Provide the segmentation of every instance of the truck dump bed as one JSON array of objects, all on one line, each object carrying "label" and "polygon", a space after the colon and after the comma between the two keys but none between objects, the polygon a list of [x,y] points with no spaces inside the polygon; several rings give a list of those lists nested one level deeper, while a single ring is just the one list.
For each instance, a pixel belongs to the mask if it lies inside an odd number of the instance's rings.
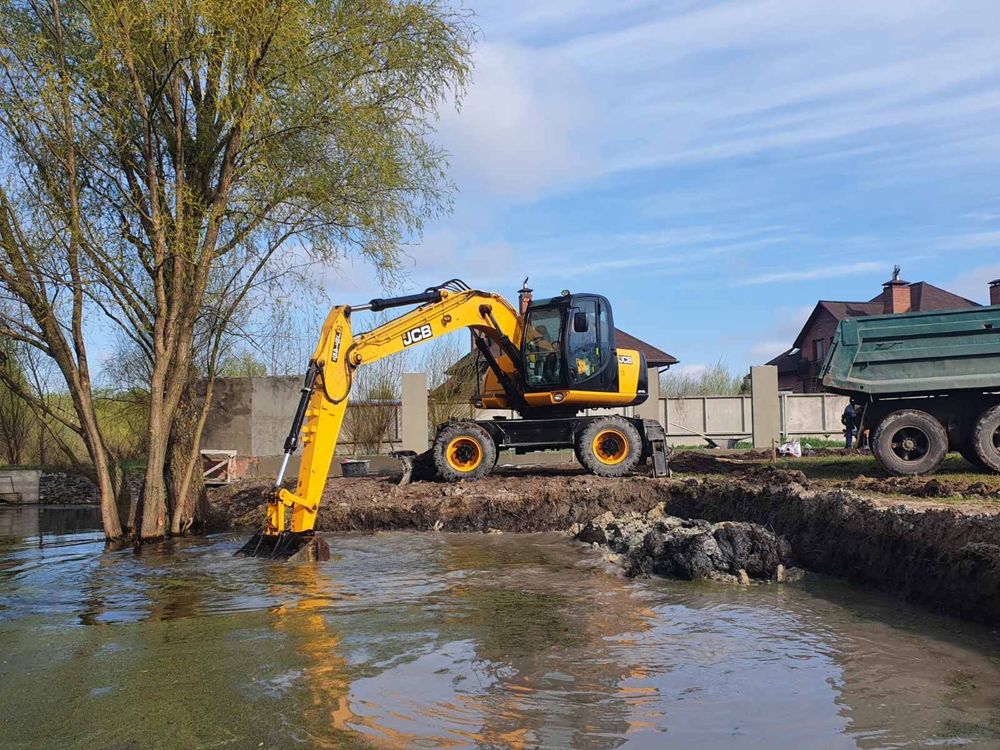
[{"label": "truck dump bed", "polygon": [[820,371],[823,387],[830,391],[847,395],[865,394],[882,395],[924,394],[967,389],[982,391],[1000,391],[1000,306],[969,309],[847,318],[840,322],[830,351]]}]

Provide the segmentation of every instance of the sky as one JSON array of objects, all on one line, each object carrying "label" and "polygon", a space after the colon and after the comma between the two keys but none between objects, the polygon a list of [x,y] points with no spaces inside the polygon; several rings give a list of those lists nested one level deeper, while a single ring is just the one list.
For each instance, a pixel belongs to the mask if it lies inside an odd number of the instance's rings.
[{"label": "sky", "polygon": [[[429,223],[421,240],[409,248],[407,289],[419,289],[457,275],[474,287],[505,293],[511,301],[525,276],[539,297],[564,290],[602,293],[612,301],[617,326],[671,353],[689,370],[722,360],[735,370],[761,363],[788,348],[817,299],[867,300],[877,294],[897,263],[906,281],[927,281],[981,302],[988,300],[987,281],[1000,277],[1000,4],[994,0],[662,0],[466,1],[478,27],[472,80],[459,109],[444,106],[436,135],[448,153],[456,190],[453,213]],[[328,274],[328,292],[333,301],[355,303],[380,294],[371,271],[360,260]]]}]

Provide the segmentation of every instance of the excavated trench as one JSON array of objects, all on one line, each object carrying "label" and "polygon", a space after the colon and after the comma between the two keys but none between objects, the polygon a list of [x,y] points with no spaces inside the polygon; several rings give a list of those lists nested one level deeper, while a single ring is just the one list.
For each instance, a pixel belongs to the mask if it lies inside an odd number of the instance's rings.
[{"label": "excavated trench", "polygon": [[[810,488],[801,474],[759,466],[721,476],[666,480],[643,476],[609,480],[570,470],[503,470],[473,484],[425,482],[396,487],[393,478],[375,477],[330,480],[316,526],[321,532],[415,530],[531,532],[565,530],[609,512],[616,516],[632,512],[647,513],[662,502],[667,513],[684,518],[758,523],[789,541],[794,564],[812,571],[844,577],[964,618],[994,625],[1000,624],[1000,509],[995,504],[957,508],[920,501],[910,502],[862,495],[851,489]],[[261,498],[266,482],[239,484],[213,491],[212,505],[219,525],[230,528],[258,526],[263,516]]]}]

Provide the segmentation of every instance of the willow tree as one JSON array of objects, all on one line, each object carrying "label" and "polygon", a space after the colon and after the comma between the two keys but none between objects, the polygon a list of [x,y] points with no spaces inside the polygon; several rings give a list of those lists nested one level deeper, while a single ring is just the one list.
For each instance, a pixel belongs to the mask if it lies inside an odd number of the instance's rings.
[{"label": "willow tree", "polygon": [[[156,538],[186,525],[184,478],[193,476],[200,418],[189,411],[191,379],[247,304],[281,269],[358,252],[384,271],[397,265],[400,243],[418,234],[425,219],[446,206],[449,190],[443,154],[431,141],[434,116],[441,103],[461,92],[467,72],[471,30],[464,13],[434,0],[8,0],[0,3],[2,80],[0,88],[0,293],[13,311],[0,318],[0,333],[37,348],[53,359],[71,396],[75,418],[57,415],[84,440],[97,476],[107,536]],[[140,498],[131,502],[94,408],[93,337],[105,335],[113,325],[147,358],[149,375],[148,458]],[[172,437],[191,444],[183,451],[172,450]]]}]

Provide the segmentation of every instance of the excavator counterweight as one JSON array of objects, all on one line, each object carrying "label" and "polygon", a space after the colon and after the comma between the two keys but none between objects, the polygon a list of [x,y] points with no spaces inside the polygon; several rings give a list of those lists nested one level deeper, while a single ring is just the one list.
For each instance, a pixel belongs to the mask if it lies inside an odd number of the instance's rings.
[{"label": "excavator counterweight", "polygon": [[[520,452],[573,447],[580,463],[595,475],[622,476],[651,456],[656,475],[667,472],[662,427],[654,421],[618,416],[577,416],[584,409],[635,405],[647,399],[646,362],[641,352],[616,348],[611,304],[600,295],[564,293],[548,300],[533,301],[526,286],[521,290],[519,310],[497,294],[475,290],[456,279],[420,293],[392,298],[378,298],[360,306],[335,306],[329,313],[308,366],[300,398],[284,448],[283,462],[268,501],[265,525],[236,554],[282,560],[323,559],[330,553],[313,533],[356,369],[459,329],[471,329],[478,354],[488,368],[477,384],[476,407],[517,411],[522,419],[453,420],[439,426],[430,451],[398,455],[404,464],[403,483],[432,475],[447,481],[476,480],[491,472],[502,449]],[[417,304],[416,308],[365,333],[352,333],[352,313],[359,310],[378,311]],[[301,442],[303,449],[295,490],[283,486],[289,461]]]}]

